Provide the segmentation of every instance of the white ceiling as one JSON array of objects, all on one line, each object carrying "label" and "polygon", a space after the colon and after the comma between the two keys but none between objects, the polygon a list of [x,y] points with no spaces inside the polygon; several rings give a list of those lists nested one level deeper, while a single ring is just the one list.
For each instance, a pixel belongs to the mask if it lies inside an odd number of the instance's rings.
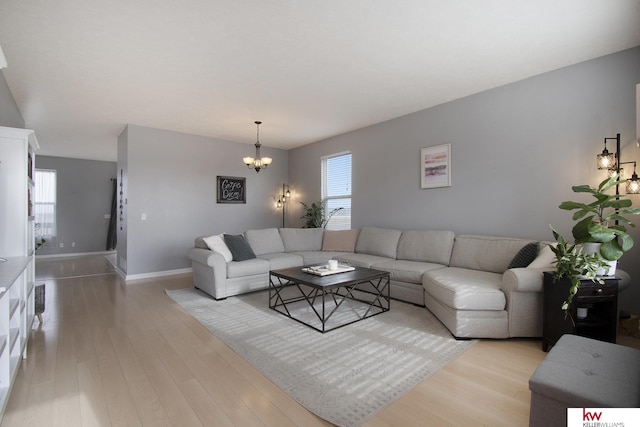
[{"label": "white ceiling", "polygon": [[42,148],[38,154],[101,160],[116,160],[116,137],[127,123],[197,134],[251,144],[255,142],[255,120],[262,120],[260,138],[263,145],[287,149],[350,131],[541,73],[640,45],[640,0],[229,0],[0,0],[0,43],[9,65],[3,72],[28,128],[35,129]]}]

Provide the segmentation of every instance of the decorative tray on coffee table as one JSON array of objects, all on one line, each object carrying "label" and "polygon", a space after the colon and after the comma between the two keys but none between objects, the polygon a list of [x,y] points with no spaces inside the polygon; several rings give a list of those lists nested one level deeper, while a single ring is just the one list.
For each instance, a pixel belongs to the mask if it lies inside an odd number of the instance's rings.
[{"label": "decorative tray on coffee table", "polygon": [[342,265],[339,264],[336,270],[330,270],[328,265],[324,265],[312,266],[302,268],[302,271],[315,275],[320,276],[324,276],[341,273],[347,272],[356,270],[354,266]]}]

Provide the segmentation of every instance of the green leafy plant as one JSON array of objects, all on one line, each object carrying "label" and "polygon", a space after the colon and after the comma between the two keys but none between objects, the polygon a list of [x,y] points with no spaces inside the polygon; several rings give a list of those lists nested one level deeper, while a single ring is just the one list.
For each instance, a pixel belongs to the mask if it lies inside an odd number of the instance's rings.
[{"label": "green leafy plant", "polygon": [[37,239],[36,239],[34,251],[36,251],[47,242],[46,241],[44,238],[41,238],[39,242]]},{"label": "green leafy plant", "polygon": [[580,285],[580,278],[589,279],[595,283],[604,284],[603,280],[596,275],[598,268],[606,266],[606,262],[597,254],[591,254],[583,253],[580,247],[576,244],[570,243],[552,227],[552,231],[557,243],[556,245],[550,245],[550,249],[552,250],[556,257],[554,262],[556,269],[553,274],[555,283],[563,278],[569,280],[570,284],[569,292],[567,298],[562,304],[562,309],[567,316],[573,299]]},{"label": "green leafy plant", "polygon": [[[35,241],[34,252],[36,251],[46,243],[46,239],[39,237],[41,238],[36,237]],[[34,228],[34,232],[37,236],[39,234],[40,228],[40,223],[35,223]]]},{"label": "green leafy plant", "polygon": [[600,254],[603,258],[612,261],[619,259],[624,253],[631,249],[634,243],[624,224],[632,227],[636,225],[623,215],[640,215],[640,209],[632,208],[632,200],[625,199],[623,195],[607,194],[610,189],[625,182],[616,175],[604,180],[595,188],[585,185],[573,186],[572,190],[576,193],[589,193],[596,199],[589,204],[572,201],[563,201],[558,208],[565,210],[577,210],[573,215],[573,219],[578,221],[572,229],[572,233],[576,244],[591,242],[596,243],[601,243]]},{"label": "green leafy plant", "polygon": [[325,219],[325,205],[321,202],[314,202],[309,205],[303,202],[299,202],[303,205],[305,212],[301,219],[305,219],[305,224],[302,228],[325,228],[332,216],[336,214],[339,211],[345,209],[342,207],[336,208],[329,212],[329,213]]}]

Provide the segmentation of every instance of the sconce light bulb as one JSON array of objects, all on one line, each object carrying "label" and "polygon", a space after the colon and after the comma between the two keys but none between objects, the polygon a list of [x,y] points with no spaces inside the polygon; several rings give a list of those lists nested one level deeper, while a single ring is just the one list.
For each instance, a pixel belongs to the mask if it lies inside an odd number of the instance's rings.
[{"label": "sconce light bulb", "polygon": [[615,164],[615,153],[609,153],[606,147],[601,154],[597,155],[597,169],[610,169],[614,168]]},{"label": "sconce light bulb", "polygon": [[244,157],[243,160],[244,164],[248,166],[252,165],[253,164],[255,159],[252,157]]},{"label": "sconce light bulb", "polygon": [[632,176],[633,177],[626,181],[626,193],[629,194],[640,194],[640,179],[639,179],[637,174],[634,172]]}]

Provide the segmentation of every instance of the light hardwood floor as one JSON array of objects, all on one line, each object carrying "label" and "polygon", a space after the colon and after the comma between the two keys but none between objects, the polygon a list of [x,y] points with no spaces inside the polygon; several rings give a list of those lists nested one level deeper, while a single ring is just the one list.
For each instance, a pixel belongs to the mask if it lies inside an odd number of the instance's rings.
[{"label": "light hardwood floor", "polygon": [[[36,321],[29,344],[28,357],[22,364],[1,426],[169,426],[326,426],[330,425],[309,412],[272,383],[215,337],[165,295],[163,290],[191,287],[191,275],[184,275],[123,283],[103,256],[36,261],[38,283],[46,283],[46,309],[42,326]],[[529,402],[528,379],[545,355],[538,340],[481,340],[461,356],[368,421],[365,427],[459,425],[528,426]],[[624,341],[636,346],[639,340],[627,336]]]}]

